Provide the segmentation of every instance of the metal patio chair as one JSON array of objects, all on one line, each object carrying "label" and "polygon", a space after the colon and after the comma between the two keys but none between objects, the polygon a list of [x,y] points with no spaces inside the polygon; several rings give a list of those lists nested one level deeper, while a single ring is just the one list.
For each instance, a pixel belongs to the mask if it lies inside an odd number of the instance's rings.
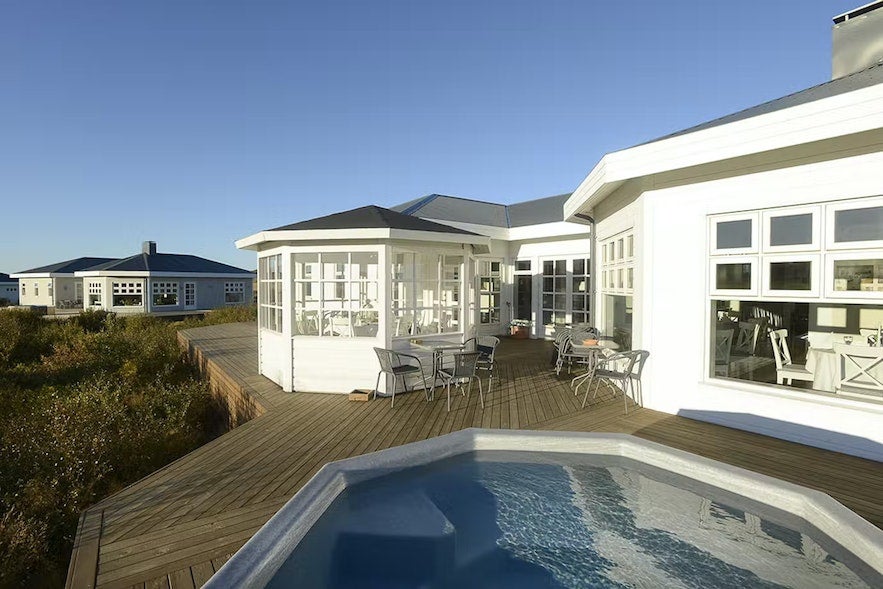
[{"label": "metal patio chair", "polygon": [[[595,390],[593,394],[593,399],[597,394],[602,380],[607,380],[612,385],[617,384],[623,395],[626,415],[628,411],[628,396],[627,392],[632,379],[634,366],[640,355],[639,351],[629,351],[618,353],[598,359],[593,374],[593,380],[595,384]],[[585,407],[590,387],[587,387],[582,406]]]},{"label": "metal patio chair", "polygon": [[480,355],[477,362],[476,371],[488,373],[488,389],[490,392],[495,371],[495,353],[496,349],[500,343],[500,339],[494,336],[478,336],[466,340],[463,345],[465,351],[477,351]]},{"label": "metal patio chair", "polygon": [[450,411],[450,396],[452,383],[459,387],[464,381],[468,381],[468,389],[462,393],[467,396],[471,393],[472,379],[478,380],[480,401],[484,409],[483,393],[481,381],[476,374],[477,363],[481,354],[478,350],[470,352],[456,352],[451,355],[453,361],[451,365],[438,370],[438,376],[444,381],[447,394],[447,410]]},{"label": "metal patio chair", "polygon": [[[421,360],[416,356],[388,349],[374,347],[381,368],[378,374],[372,398],[376,399],[381,375],[386,374],[392,375],[393,379],[391,406],[393,406],[398,379],[401,377],[406,392],[408,392],[407,383],[407,376],[419,372],[427,400],[431,400],[429,389],[426,385],[427,381]],[[416,361],[416,365],[407,363],[409,361]]]}]

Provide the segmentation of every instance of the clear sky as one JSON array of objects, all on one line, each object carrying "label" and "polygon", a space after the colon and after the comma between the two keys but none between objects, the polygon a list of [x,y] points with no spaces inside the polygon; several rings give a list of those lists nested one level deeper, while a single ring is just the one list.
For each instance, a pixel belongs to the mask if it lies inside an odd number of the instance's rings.
[{"label": "clear sky", "polygon": [[138,252],[142,240],[156,240],[160,251],[194,254],[254,269],[254,253],[236,251],[233,241],[259,230],[369,204],[391,206],[425,194],[438,193],[508,203],[572,191],[606,152],[613,151],[826,81],[830,76],[831,17],[863,4],[862,0],[746,0],[738,3],[703,0],[535,0],[466,1],[372,0],[302,2],[159,0],[128,2],[0,0],[0,271],[12,272],[84,255],[121,257]]}]

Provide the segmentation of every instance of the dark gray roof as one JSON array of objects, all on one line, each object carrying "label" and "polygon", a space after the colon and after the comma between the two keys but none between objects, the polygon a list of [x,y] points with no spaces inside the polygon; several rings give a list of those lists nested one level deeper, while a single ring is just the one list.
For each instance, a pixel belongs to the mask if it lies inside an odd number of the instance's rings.
[{"label": "dark gray roof", "polygon": [[248,270],[243,269],[196,256],[183,254],[161,253],[152,254],[141,253],[119,260],[114,260],[89,268],[90,271],[121,272],[149,272],[182,273],[229,274],[248,274]]},{"label": "dark gray roof", "polygon": [[871,67],[809,88],[750,108],[648,141],[638,145],[644,145],[754,117],[770,113],[827,98],[883,83],[883,64],[877,64]]},{"label": "dark gray roof", "polygon": [[473,235],[473,233],[449,226],[422,219],[399,212],[373,205],[363,207],[275,228],[268,231],[299,230],[319,230],[342,229],[375,228],[384,228],[419,231]]},{"label": "dark gray roof", "polygon": [[87,257],[78,258],[19,272],[19,274],[38,274],[53,273],[66,274],[89,269],[95,266],[117,260],[113,258]]},{"label": "dark gray roof", "polygon": [[417,217],[506,228],[563,221],[563,204],[570,195],[566,194],[506,205],[445,195],[433,194],[395,206],[393,210]]},{"label": "dark gray roof", "polygon": [[508,205],[508,214],[511,227],[516,227],[554,222],[559,222],[564,220],[563,208],[564,204],[572,194],[568,193],[559,195]]},{"label": "dark gray roof", "polygon": [[9,274],[4,273],[0,273],[0,283],[9,283],[14,282],[16,283],[20,280],[16,278],[11,278]]}]

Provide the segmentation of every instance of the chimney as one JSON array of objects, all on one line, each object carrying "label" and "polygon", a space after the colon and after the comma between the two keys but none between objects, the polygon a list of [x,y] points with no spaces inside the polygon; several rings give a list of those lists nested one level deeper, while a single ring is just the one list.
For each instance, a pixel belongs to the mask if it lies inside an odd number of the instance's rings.
[{"label": "chimney", "polygon": [[146,241],[142,243],[142,253],[150,255],[155,255],[157,252],[156,246],[156,242],[152,241]]},{"label": "chimney", "polygon": [[866,69],[878,63],[883,63],[883,0],[877,0],[835,17],[832,33],[832,79],[834,79]]}]

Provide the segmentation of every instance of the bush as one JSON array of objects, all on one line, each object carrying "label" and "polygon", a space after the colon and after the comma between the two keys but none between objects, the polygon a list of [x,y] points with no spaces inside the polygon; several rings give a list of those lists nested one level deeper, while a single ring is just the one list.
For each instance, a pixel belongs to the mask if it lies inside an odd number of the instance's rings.
[{"label": "bush", "polygon": [[[86,312],[68,321],[45,320],[33,312],[16,310],[0,312],[0,586],[57,585],[63,581],[79,515],[83,509],[210,440],[220,419],[207,386],[184,358],[176,343],[176,324],[148,316],[121,317],[101,312]],[[248,314],[224,310],[211,323],[227,318],[240,319]]]}]

